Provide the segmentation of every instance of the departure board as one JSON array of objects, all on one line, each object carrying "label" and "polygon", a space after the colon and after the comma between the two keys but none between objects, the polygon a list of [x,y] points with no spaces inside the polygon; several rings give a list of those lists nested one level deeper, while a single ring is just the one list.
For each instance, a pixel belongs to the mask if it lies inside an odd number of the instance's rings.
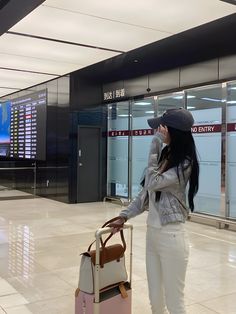
[{"label": "departure board", "polygon": [[36,93],[31,94],[11,100],[10,142],[10,157],[15,158],[44,160],[46,156],[46,114],[47,94],[47,90],[43,90]]}]

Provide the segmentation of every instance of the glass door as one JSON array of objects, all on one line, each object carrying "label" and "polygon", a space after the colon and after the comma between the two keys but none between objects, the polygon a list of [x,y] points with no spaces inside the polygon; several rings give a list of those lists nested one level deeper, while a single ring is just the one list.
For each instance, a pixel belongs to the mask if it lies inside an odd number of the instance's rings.
[{"label": "glass door", "polygon": [[163,114],[166,110],[174,108],[177,108],[184,107],[184,93],[182,92],[178,92],[174,93],[160,96],[158,98],[158,116]]},{"label": "glass door", "polygon": [[220,216],[225,216],[225,172],[224,170],[225,142],[223,141],[225,133],[225,129],[224,124],[225,120],[224,116],[225,108],[225,99],[223,95],[222,85],[215,85],[202,88],[192,89],[186,92],[187,109],[188,109],[192,112],[195,122],[192,130],[198,154],[200,166],[199,190],[195,200],[195,212],[200,212]]},{"label": "glass door", "polygon": [[227,126],[227,158],[226,162],[227,172],[227,215],[232,218],[236,218],[236,195],[235,191],[236,181],[236,81],[227,84],[227,106],[226,110]]},{"label": "glass door", "polygon": [[129,102],[127,101],[125,102],[121,102],[108,105],[108,133],[107,172],[107,196],[122,197],[128,198],[128,175],[129,171],[128,164],[128,150],[129,128]]},{"label": "glass door", "polygon": [[131,198],[134,198],[138,193],[140,189],[140,182],[144,172],[147,166],[148,158],[148,154],[150,147],[151,139],[152,141],[153,130],[151,130],[146,119],[153,118],[156,111],[156,97],[149,97],[144,99],[134,101],[131,106],[132,110],[132,116],[131,147],[132,152],[131,165],[131,182],[132,186],[131,191]]}]

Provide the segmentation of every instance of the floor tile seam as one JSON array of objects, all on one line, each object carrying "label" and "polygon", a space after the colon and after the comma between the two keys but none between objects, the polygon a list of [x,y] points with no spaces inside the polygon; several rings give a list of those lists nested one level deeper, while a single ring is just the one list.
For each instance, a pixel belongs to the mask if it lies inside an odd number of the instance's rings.
[{"label": "floor tile seam", "polygon": [[77,266],[77,264],[75,265],[71,265],[68,267],[50,268],[52,269],[48,268],[46,268],[46,266],[39,262],[37,262],[38,265],[46,270],[46,271],[34,273],[34,275],[40,275],[48,273],[53,273],[51,272],[56,271],[68,268],[72,268]]},{"label": "floor tile seam", "polygon": [[48,252],[48,248],[50,250],[50,252],[58,253],[56,252],[60,251],[59,252],[61,251],[74,249],[78,249],[78,246],[73,245],[73,246],[58,248],[47,247],[47,248],[43,249],[35,250],[35,254],[40,255],[40,254],[44,254]]},{"label": "floor tile seam", "polygon": [[[45,248],[39,249],[34,251],[34,256],[38,258],[45,254],[47,254],[47,257],[54,257],[53,254],[65,254],[65,252],[70,252],[71,254],[71,251],[75,253],[74,255],[76,258],[86,251],[87,251],[87,245],[82,245],[79,247],[74,245],[70,246],[66,246],[66,244],[62,247],[53,247],[49,246]],[[49,251],[47,250],[50,250],[50,254],[48,254]]]},{"label": "floor tile seam", "polygon": [[230,244],[236,245],[236,242],[232,242],[227,240],[222,239],[213,237],[207,235],[203,235],[205,234],[189,231],[188,232],[188,233],[195,234],[199,236],[205,237],[209,239],[221,242],[224,242]]},{"label": "floor tile seam", "polygon": [[7,314],[7,313],[4,308],[0,305],[0,309],[5,313]]},{"label": "floor tile seam", "polygon": [[[40,240],[50,238],[54,238],[58,236],[54,234],[49,236],[48,235],[46,236],[36,236],[35,235],[34,240]],[[66,236],[79,235],[78,233],[72,233],[68,234],[64,234],[61,236]],[[83,232],[85,233],[79,233],[81,234],[85,234],[89,232]]]},{"label": "floor tile seam", "polygon": [[209,254],[220,256],[228,256],[228,252],[226,252],[228,251],[224,252],[221,250],[220,250],[216,251],[218,250],[213,250],[206,248],[205,247],[204,251],[203,250],[203,248],[199,249],[200,248],[195,248],[191,247],[190,250],[195,249],[193,250],[203,251],[204,253],[207,252]]},{"label": "floor tile seam", "polygon": [[[67,269],[65,268],[61,268],[54,270],[49,270],[45,268],[46,267],[39,265],[45,269],[45,271],[37,273],[33,273],[32,276],[32,278],[36,276],[39,277],[37,276],[41,277],[43,275],[51,275],[52,277],[56,277],[56,279],[59,279],[65,283],[67,283],[69,285],[66,281],[61,278],[57,275],[58,274],[53,273],[61,269]],[[4,279],[10,284],[8,285],[11,285],[17,292],[17,289],[13,287],[11,283],[7,280],[9,279],[10,281],[15,280],[19,281],[18,280],[19,277],[23,277],[21,276],[11,276],[13,277],[8,277]],[[12,294],[21,294],[18,292],[14,293]]]},{"label": "floor tile seam", "polygon": [[[62,235],[54,236],[56,235],[52,236],[44,237],[41,239],[45,239],[49,238],[47,239],[56,238],[62,238],[72,236],[69,234],[65,234],[67,235]],[[82,234],[85,234],[83,233],[76,233],[71,235],[77,235],[78,236]],[[92,232],[87,232],[90,233]]]},{"label": "floor tile seam", "polygon": [[[74,294],[63,294],[65,295],[61,295],[56,297],[48,298],[46,298],[35,300],[32,302],[27,303],[26,306],[30,306],[36,304],[40,302],[45,302],[53,300],[55,300],[59,299],[63,297],[69,297],[69,296],[74,298]],[[17,306],[13,306],[12,308],[19,306],[20,305],[15,305]]]},{"label": "floor tile seam", "polygon": [[14,292],[12,293],[8,293],[0,295],[0,298],[5,297],[16,295],[20,295],[20,293],[18,292]]},{"label": "floor tile seam", "polygon": [[41,302],[47,302],[51,300],[55,300],[59,299],[63,297],[70,297],[68,296],[74,297],[74,294],[70,294],[72,293],[68,294],[65,294],[59,295],[55,297],[47,298],[49,297],[39,299],[35,299],[31,302],[28,298],[27,300],[23,295],[20,295],[28,301],[26,302],[28,303],[22,304],[14,305],[6,308],[6,310],[13,309],[16,307],[23,305],[28,306]]},{"label": "floor tile seam", "polygon": [[[230,296],[236,294],[236,290],[233,292],[229,293],[220,295],[220,296],[208,299],[209,300],[201,300],[200,302],[206,303],[207,302],[211,302],[218,299],[224,298],[228,296]],[[204,305],[205,307],[207,306],[205,305]],[[202,303],[201,305],[203,305]]]},{"label": "floor tile seam", "polygon": [[220,312],[218,312],[214,310],[213,310],[210,308],[209,308],[201,303],[197,302],[195,303],[190,305],[186,305],[186,307],[189,307],[195,305],[199,305],[208,310],[210,310],[210,311],[215,313],[216,314],[220,314]]},{"label": "floor tile seam", "polygon": [[[59,276],[53,272],[52,272],[54,276],[55,276],[62,281],[71,287],[75,289],[79,288],[77,287],[76,287],[69,282],[67,281],[63,278]],[[77,281],[79,281],[79,269],[78,272],[78,277]]]},{"label": "floor tile seam", "polygon": [[[206,270],[206,271],[210,269],[208,268],[212,268],[208,265],[209,266],[204,266],[196,267],[198,266],[191,267],[189,264],[187,267],[187,272],[189,272],[195,270],[193,271],[198,270]],[[216,264],[218,265],[214,265],[214,266],[218,266],[222,264]]]}]

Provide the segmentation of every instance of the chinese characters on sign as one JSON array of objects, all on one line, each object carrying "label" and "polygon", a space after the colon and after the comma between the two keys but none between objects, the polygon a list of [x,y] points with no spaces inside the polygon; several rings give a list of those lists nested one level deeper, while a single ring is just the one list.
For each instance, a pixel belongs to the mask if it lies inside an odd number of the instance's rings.
[{"label": "chinese characters on sign", "polygon": [[119,89],[118,89],[111,91],[104,92],[103,96],[104,100],[111,100],[124,97],[125,95],[125,89],[123,88]]},{"label": "chinese characters on sign", "polygon": [[126,130],[110,131],[109,131],[108,135],[109,137],[124,136],[144,136],[153,135],[154,133],[153,129],[139,129],[141,130],[136,130],[130,131]]},{"label": "chinese characters on sign", "polygon": [[153,129],[141,129],[139,130],[133,130],[132,133],[133,136],[142,136],[149,135],[153,135],[154,133]]},{"label": "chinese characters on sign", "polygon": [[227,131],[230,132],[234,131],[235,133],[236,129],[236,123],[231,123],[227,124]]}]

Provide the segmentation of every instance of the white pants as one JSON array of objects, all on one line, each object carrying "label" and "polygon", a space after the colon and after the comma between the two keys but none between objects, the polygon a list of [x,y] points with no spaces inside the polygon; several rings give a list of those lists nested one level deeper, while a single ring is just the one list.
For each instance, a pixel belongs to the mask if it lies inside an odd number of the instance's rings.
[{"label": "white pants", "polygon": [[152,311],[153,314],[186,314],[184,302],[184,291],[186,270],[188,261],[189,251],[189,243],[184,228],[184,224],[171,224],[159,229],[148,226],[147,230],[146,247],[146,259],[147,275],[149,291],[149,295]]}]

